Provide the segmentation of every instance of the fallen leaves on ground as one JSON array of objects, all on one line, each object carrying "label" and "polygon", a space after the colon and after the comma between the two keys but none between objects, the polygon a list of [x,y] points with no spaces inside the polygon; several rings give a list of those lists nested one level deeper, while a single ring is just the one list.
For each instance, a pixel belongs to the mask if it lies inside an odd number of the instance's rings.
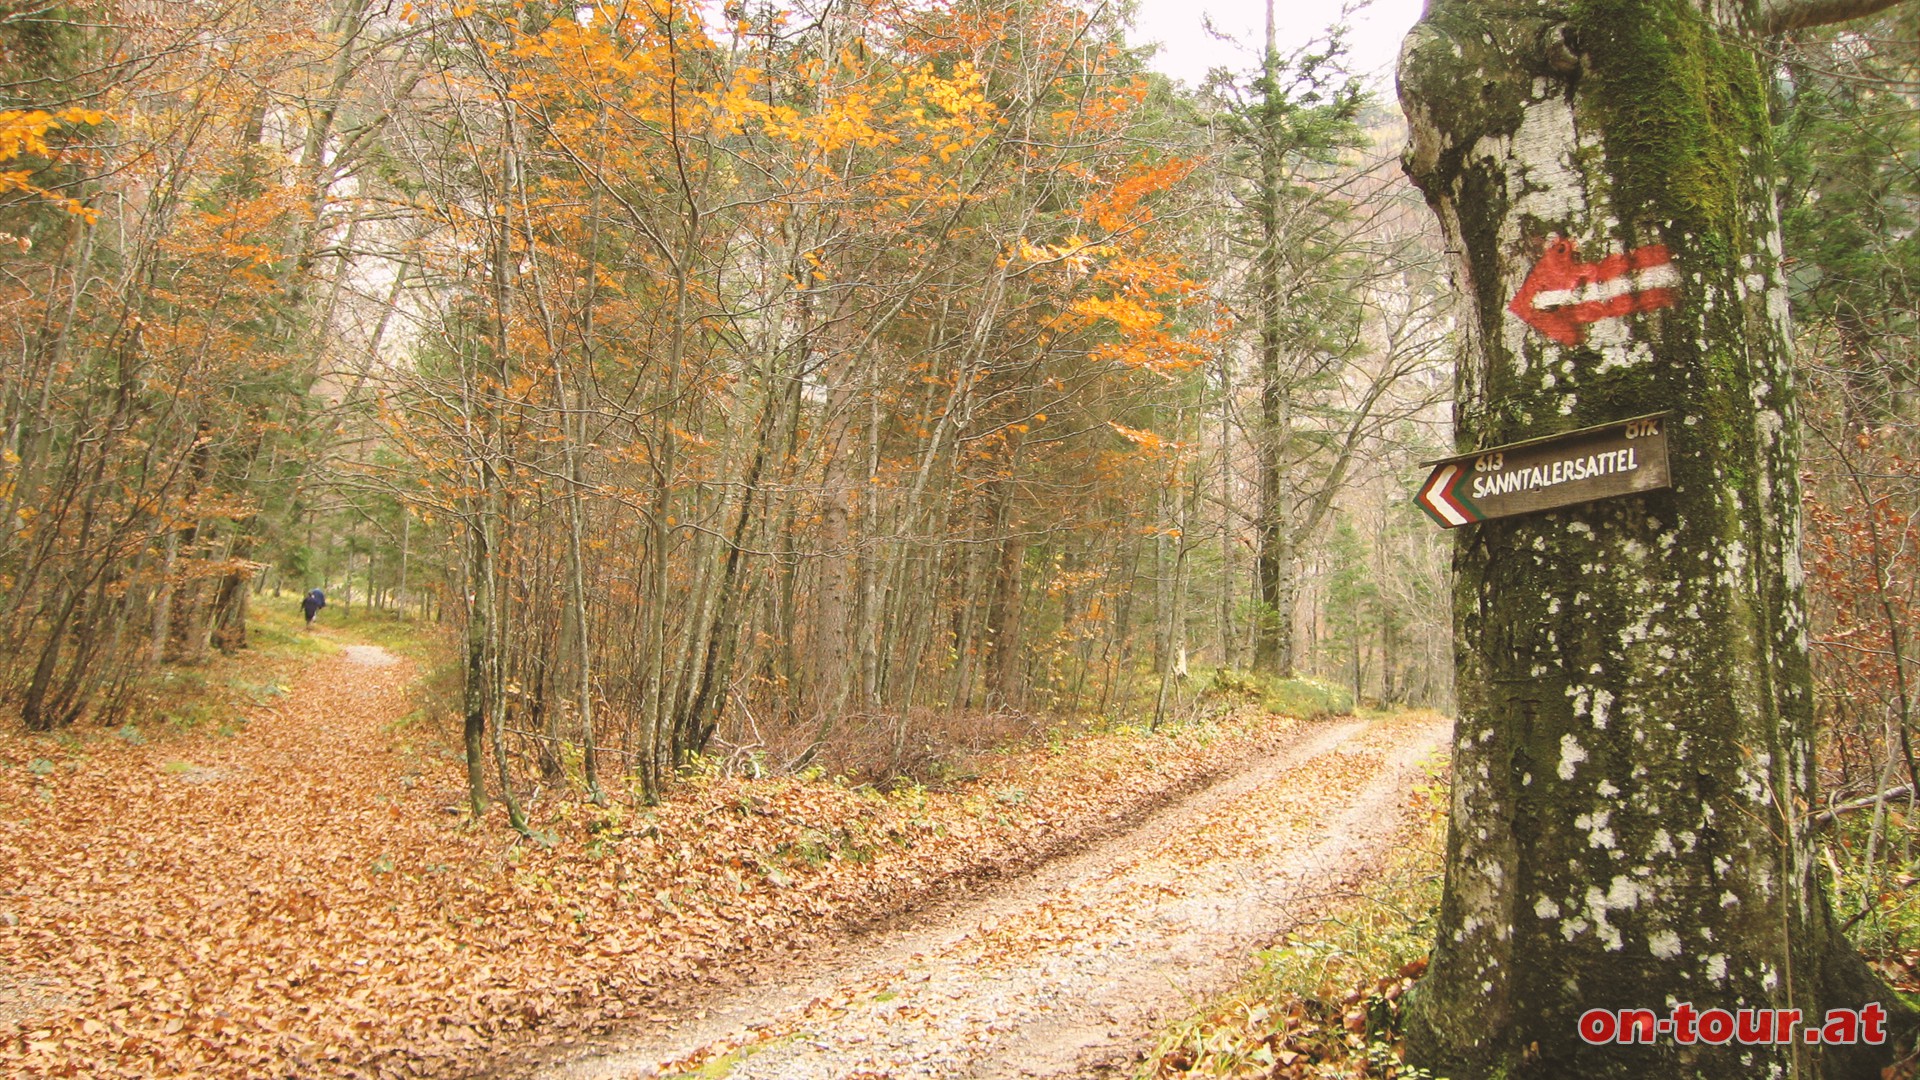
[{"label": "fallen leaves on ground", "polygon": [[0,1071],[25,1076],[453,1076],[612,1024],[664,1015],[778,954],[906,909],[954,883],[1012,872],[1095,837],[1269,747],[1289,722],[1246,717],[1159,733],[1102,734],[1006,757],[978,779],[945,792],[910,789],[892,794],[793,780],[706,779],[682,784],[663,807],[619,805],[604,812],[554,793],[531,803],[538,843],[523,842],[493,819],[477,827],[463,822],[462,763],[408,723],[411,664],[370,664],[368,653],[317,659],[286,693],[255,709],[241,731],[143,739],[0,736],[0,1040]]},{"label": "fallen leaves on ground", "polygon": [[1869,958],[1869,964],[1891,987],[1911,996],[1920,997],[1920,949],[1907,949],[1890,952],[1881,956]]},{"label": "fallen leaves on ground", "polygon": [[[1369,879],[1363,893],[1321,898],[1316,915],[1264,954],[1262,970],[1242,988],[1202,1007],[1192,1018],[1168,1030],[1140,1073],[1150,1080],[1177,1080],[1197,1076],[1269,1080],[1328,1080],[1403,1076],[1397,1042],[1403,994],[1426,972],[1431,918],[1438,901],[1441,843],[1444,837],[1444,784],[1417,788],[1409,797],[1416,811],[1384,869],[1354,876]],[[1335,788],[1347,780],[1335,769],[1327,784]]]},{"label": "fallen leaves on ground", "polygon": [[[872,968],[857,949],[835,954],[845,976],[832,994],[730,1000],[727,1012],[754,1019],[688,1051],[687,1041],[633,1045],[617,1059],[619,1069],[642,1075],[727,1075],[788,1080],[832,1080],[855,1075],[1111,1075],[1130,1058],[1163,1010],[1180,1008],[1189,992],[1240,972],[1254,947],[1351,888],[1386,857],[1412,807],[1400,805],[1416,754],[1437,744],[1438,718],[1429,715],[1340,723],[1300,734],[1281,752],[1157,817],[1146,827],[1057,868],[1045,885],[1019,886],[927,925],[902,965],[908,941],[874,941]],[[587,1061],[581,1076],[610,1063]]]}]

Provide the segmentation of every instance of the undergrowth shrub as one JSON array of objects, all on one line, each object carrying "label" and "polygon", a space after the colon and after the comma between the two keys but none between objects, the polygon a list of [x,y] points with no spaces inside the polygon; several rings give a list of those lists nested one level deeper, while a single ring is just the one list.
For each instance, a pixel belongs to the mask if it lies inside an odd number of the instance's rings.
[{"label": "undergrowth shrub", "polygon": [[1306,719],[1315,719],[1351,714],[1355,703],[1350,689],[1312,678],[1299,676],[1283,679],[1257,673],[1217,667],[1208,679],[1204,692],[1212,695],[1257,699],[1266,711]]},{"label": "undergrowth shrub", "polygon": [[1824,832],[1829,865],[1833,873],[1829,886],[1833,906],[1850,939],[1889,985],[1911,1003],[1920,1006],[1920,887],[1920,828],[1909,815],[1907,799],[1897,798],[1885,803],[1878,836],[1874,835],[1874,813],[1871,807],[1840,815]]},{"label": "undergrowth shrub", "polygon": [[1042,740],[1051,728],[1047,717],[1024,712],[917,708],[905,714],[848,714],[831,723],[749,724],[744,717],[730,719],[709,748],[710,768],[717,772],[741,775],[814,775],[839,778],[853,784],[941,784],[976,776],[975,759],[985,754]]}]

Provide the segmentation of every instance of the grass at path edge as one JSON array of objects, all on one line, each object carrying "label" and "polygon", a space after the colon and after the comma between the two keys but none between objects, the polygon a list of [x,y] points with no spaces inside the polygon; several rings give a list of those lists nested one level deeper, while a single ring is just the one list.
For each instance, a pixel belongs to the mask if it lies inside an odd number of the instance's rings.
[{"label": "grass at path edge", "polygon": [[1239,988],[1201,1005],[1191,1016],[1166,1028],[1135,1074],[1138,1080],[1184,1080],[1191,1077],[1272,1077],[1296,1080],[1375,1078],[1379,1080],[1432,1080],[1430,1073],[1401,1064],[1397,1049],[1401,996],[1425,970],[1440,896],[1448,798],[1447,767],[1443,764],[1428,766],[1428,778],[1409,794],[1417,809],[1381,870],[1357,894],[1330,902],[1272,947],[1256,953],[1254,971]]}]

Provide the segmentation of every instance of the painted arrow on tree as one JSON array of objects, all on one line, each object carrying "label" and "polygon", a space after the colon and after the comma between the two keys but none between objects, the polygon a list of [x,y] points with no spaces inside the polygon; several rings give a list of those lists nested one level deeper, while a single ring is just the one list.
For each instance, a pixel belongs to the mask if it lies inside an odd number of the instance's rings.
[{"label": "painted arrow on tree", "polygon": [[1679,277],[1665,244],[1648,245],[1592,263],[1579,262],[1573,241],[1555,237],[1509,304],[1509,311],[1536,330],[1565,346],[1577,346],[1585,340],[1587,326],[1597,321],[1671,306],[1677,302]]}]

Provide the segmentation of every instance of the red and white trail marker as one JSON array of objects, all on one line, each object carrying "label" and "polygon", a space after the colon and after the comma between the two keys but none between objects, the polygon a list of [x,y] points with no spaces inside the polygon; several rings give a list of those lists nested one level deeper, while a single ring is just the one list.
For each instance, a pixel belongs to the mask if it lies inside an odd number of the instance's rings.
[{"label": "red and white trail marker", "polygon": [[1577,346],[1585,340],[1587,326],[1598,321],[1668,307],[1677,303],[1680,279],[1667,246],[1655,244],[1608,256],[1595,263],[1579,262],[1573,241],[1558,236],[1551,241],[1508,306],[1510,311],[1525,323],[1562,345]]}]

